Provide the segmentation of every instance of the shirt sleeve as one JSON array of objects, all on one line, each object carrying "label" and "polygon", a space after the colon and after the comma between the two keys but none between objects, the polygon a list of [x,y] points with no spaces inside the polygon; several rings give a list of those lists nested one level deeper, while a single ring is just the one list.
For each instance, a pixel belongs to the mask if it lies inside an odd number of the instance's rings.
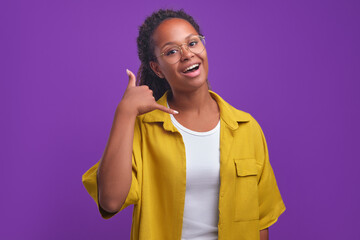
[{"label": "shirt sleeve", "polygon": [[270,163],[269,158],[268,150],[266,140],[263,132],[259,124],[257,124],[259,131],[258,151],[259,158],[262,162],[262,168],[258,183],[259,203],[259,226],[260,230],[266,229],[277,221],[279,216],[284,212],[286,208],[282,199],[275,177],[273,170]]},{"label": "shirt sleeve", "polygon": [[122,206],[118,212],[110,213],[104,210],[99,204],[99,200],[98,196],[99,194],[98,189],[97,178],[98,168],[100,160],[88,170],[84,173],[82,177],[82,181],[88,193],[93,199],[97,205],[99,211],[101,215],[104,219],[109,219],[128,206],[132,204],[137,204],[140,198],[140,189],[138,179],[138,163],[140,160],[141,155],[140,148],[140,137],[141,137],[138,123],[138,118],[135,124],[134,135],[133,147],[132,156],[132,179],[130,188],[127,196]]}]

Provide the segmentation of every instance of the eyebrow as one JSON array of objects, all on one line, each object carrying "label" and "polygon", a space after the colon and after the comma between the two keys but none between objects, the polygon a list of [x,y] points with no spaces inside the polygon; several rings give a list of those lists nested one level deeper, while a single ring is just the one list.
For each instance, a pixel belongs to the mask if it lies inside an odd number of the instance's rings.
[{"label": "eyebrow", "polygon": [[[174,42],[168,42],[164,44],[160,49],[162,49],[166,46],[168,45],[177,44]],[[194,33],[190,34],[184,39],[187,39],[191,37],[191,36],[195,36],[198,34],[192,34]]]}]

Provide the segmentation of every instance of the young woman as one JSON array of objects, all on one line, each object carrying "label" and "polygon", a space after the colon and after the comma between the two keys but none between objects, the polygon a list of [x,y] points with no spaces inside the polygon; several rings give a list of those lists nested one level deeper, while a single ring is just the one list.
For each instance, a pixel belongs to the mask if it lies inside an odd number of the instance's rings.
[{"label": "young woman", "polygon": [[260,126],[250,114],[234,108],[208,88],[208,61],[204,37],[194,19],[183,11],[159,10],[148,17],[140,28],[137,43],[141,65],[138,75],[138,86],[134,74],[128,70],[129,82],[121,101],[117,107],[109,139],[101,159],[83,175],[83,182],[87,190],[97,204],[103,218],[110,218],[130,204],[134,205],[131,239],[161,240],[178,239],[221,239],[226,240],[237,239],[268,240],[268,227],[276,222],[285,209],[269,160],[266,142]]}]

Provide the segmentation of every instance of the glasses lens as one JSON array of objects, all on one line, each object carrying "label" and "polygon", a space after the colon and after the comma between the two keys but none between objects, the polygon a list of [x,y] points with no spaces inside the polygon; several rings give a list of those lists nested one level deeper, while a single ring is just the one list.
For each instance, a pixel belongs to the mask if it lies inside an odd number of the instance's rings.
[{"label": "glasses lens", "polygon": [[197,36],[195,36],[191,38],[187,46],[190,51],[196,54],[198,54],[202,52],[205,48],[205,43],[204,38]]},{"label": "glasses lens", "polygon": [[176,46],[169,46],[169,48],[165,50],[164,54],[164,58],[168,63],[173,64],[174,64],[180,60],[181,56],[181,50],[178,46],[174,45]]},{"label": "glasses lens", "polygon": [[165,60],[170,64],[174,64],[181,60],[182,51],[187,50],[185,51],[190,51],[195,54],[199,54],[204,51],[205,47],[205,41],[203,37],[195,36],[193,36],[188,42],[183,50],[180,49],[179,46],[171,46],[167,49],[165,50],[164,55]]}]

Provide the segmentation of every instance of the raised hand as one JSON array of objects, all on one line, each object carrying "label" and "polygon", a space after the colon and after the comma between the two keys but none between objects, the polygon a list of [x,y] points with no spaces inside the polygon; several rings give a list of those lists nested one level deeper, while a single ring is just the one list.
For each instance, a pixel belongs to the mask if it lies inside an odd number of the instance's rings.
[{"label": "raised hand", "polygon": [[136,86],[136,78],[134,74],[130,71],[126,70],[129,77],[129,82],[121,101],[118,106],[120,106],[128,111],[137,115],[140,115],[157,109],[165,112],[171,114],[177,114],[177,111],[166,107],[157,103],[154,98],[152,90],[148,86],[144,85],[140,86]]}]

